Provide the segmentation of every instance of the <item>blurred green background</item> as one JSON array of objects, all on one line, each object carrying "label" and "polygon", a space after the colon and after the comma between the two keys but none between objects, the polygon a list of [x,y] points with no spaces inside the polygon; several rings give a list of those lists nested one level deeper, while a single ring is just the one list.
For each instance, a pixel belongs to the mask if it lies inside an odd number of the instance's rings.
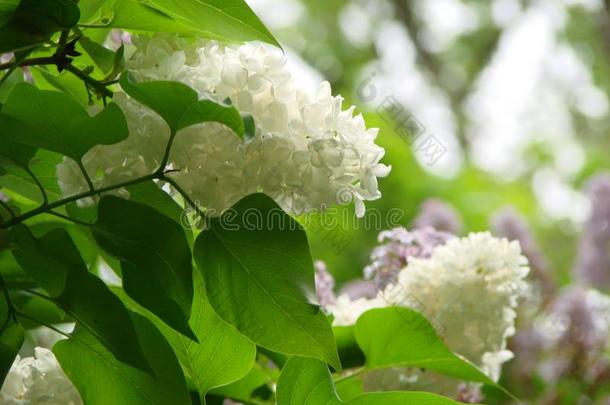
[{"label": "blurred green background", "polygon": [[[382,226],[355,226],[352,207],[341,207],[335,214],[340,225],[330,230],[308,225],[313,257],[325,261],[340,283],[361,276],[379,232],[391,225],[384,221],[390,210],[402,210],[398,224],[409,227],[422,202],[434,196],[453,205],[462,217],[465,232],[489,229],[490,215],[509,205],[525,216],[545,254],[549,257],[555,279],[565,285],[569,280],[569,272],[574,262],[578,234],[588,215],[588,201],[582,190],[589,176],[610,168],[610,144],[608,102],[610,91],[610,18],[602,0],[478,1],[442,0],[362,0],[321,2],[317,0],[257,0],[249,2],[285,47],[296,76],[306,84],[316,77],[331,81],[334,93],[345,97],[344,107],[353,104],[365,115],[367,126],[381,128],[376,142],[387,150],[383,161],[393,167],[389,176],[380,180],[381,199],[367,203],[367,215],[381,215]],[[422,137],[433,135],[447,150],[433,165],[404,139],[404,124],[393,119],[384,102],[391,97],[426,128]],[[361,97],[358,89],[375,87],[376,97]]]}]

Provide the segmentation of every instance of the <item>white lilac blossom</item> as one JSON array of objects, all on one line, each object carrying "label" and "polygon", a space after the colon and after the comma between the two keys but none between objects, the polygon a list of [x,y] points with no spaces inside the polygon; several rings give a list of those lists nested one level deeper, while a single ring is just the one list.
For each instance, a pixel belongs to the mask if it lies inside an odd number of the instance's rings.
[{"label": "white lilac blossom", "polygon": [[605,291],[610,291],[610,174],[606,173],[595,176],[589,181],[586,188],[591,204],[591,214],[583,229],[580,240],[577,263],[574,270],[576,277],[585,283]]},{"label": "white lilac blossom", "polygon": [[397,284],[388,287],[382,293],[383,299],[391,305],[418,305],[417,309],[429,318],[450,349],[478,365],[494,380],[498,379],[502,364],[512,357],[512,353],[506,349],[506,339],[515,333],[515,319],[518,300],[528,288],[524,279],[528,273],[527,259],[523,256],[518,242],[495,238],[485,231],[484,233],[472,233],[463,238],[454,238],[435,248],[428,259],[412,258],[407,267],[399,273]]},{"label": "white lilac blossom", "polygon": [[449,204],[436,198],[429,198],[422,203],[419,208],[419,211],[413,222],[414,227],[422,229],[423,228],[430,227],[437,230],[457,235],[461,234],[463,229],[463,225],[461,217],[457,210]]},{"label": "white lilac blossom", "polygon": [[453,235],[443,232],[436,231],[429,227],[410,231],[402,227],[398,227],[388,231],[383,231],[378,235],[378,240],[381,244],[374,249],[371,255],[371,264],[364,269],[364,275],[366,279],[372,279],[380,290],[390,284],[395,283],[398,273],[407,265],[409,258],[414,258],[418,257],[422,258],[429,257],[435,247],[443,244],[453,237]]},{"label": "white lilac blossom", "polygon": [[81,405],[82,401],[78,392],[74,386],[65,375],[52,352],[46,348],[36,347],[34,357],[21,358],[17,356],[5,380],[0,393],[0,403],[6,405]]},{"label": "white lilac blossom", "polygon": [[363,298],[353,301],[346,296],[340,296],[335,304],[328,309],[335,316],[334,325],[352,325],[363,312],[371,308],[389,306],[400,306],[411,307],[426,316],[450,349],[462,355],[479,366],[494,380],[498,379],[502,364],[513,357],[506,344],[507,338],[515,333],[515,319],[518,300],[527,291],[527,284],[524,280],[528,272],[527,259],[523,256],[518,242],[495,238],[486,232],[470,234],[463,238],[452,238],[443,245],[433,248],[429,258],[410,257],[407,266],[400,270],[396,283],[387,287],[374,299]]},{"label": "white lilac blossom", "polygon": [[354,325],[360,316],[365,312],[371,309],[383,307],[387,306],[387,304],[381,297],[376,297],[371,299],[365,298],[359,298],[352,300],[347,294],[343,294],[336,299],[335,303],[327,307],[327,311],[332,314],[334,318],[333,322],[333,326],[347,326]]},{"label": "white lilac blossom", "polygon": [[[212,41],[195,41],[164,35],[132,37],[137,49],[128,62],[128,67],[137,81],[160,80],[179,81],[193,88],[201,98],[210,98],[220,102],[228,99],[243,113],[251,114],[256,125],[255,135],[249,140],[241,140],[229,128],[217,123],[202,123],[179,131],[168,163],[170,167],[180,171],[170,174],[180,186],[211,215],[218,214],[246,195],[256,192],[263,192],[271,196],[285,209],[296,214],[354,201],[358,217],[364,215],[364,201],[380,198],[377,179],[388,175],[390,168],[379,162],[385,151],[374,143],[378,129],[367,129],[362,115],[354,115],[354,107],[343,110],[342,98],[333,96],[328,82],[321,83],[316,94],[299,87],[285,67],[286,59],[281,50],[259,43],[248,43],[241,45],[225,45]],[[150,173],[160,163],[170,130],[159,116],[121,93],[115,93],[114,99],[124,111],[129,127],[129,138],[116,145],[94,147],[83,159],[84,166],[98,187]],[[63,195],[70,195],[87,190],[87,185],[74,162],[67,158],[57,171]]]}]

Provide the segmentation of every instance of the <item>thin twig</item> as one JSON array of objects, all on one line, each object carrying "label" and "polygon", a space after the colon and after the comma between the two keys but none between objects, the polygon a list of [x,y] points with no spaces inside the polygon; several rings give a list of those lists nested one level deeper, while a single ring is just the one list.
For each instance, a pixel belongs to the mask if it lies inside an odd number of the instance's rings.
[{"label": "thin twig", "polygon": [[48,197],[44,188],[42,184],[29,167],[24,168],[29,175],[30,175],[37,185],[41,193],[43,200],[43,205],[46,205],[48,202]]},{"label": "thin twig", "polygon": [[70,64],[66,66],[65,65],[64,69],[69,72],[73,74],[89,85],[100,94],[107,97],[113,97],[113,92],[107,89],[105,84],[94,79],[87,74],[81,70]]},{"label": "thin twig", "polygon": [[79,225],[88,226],[93,225],[90,223],[86,223],[88,222],[78,220],[67,215],[62,214],[54,211],[46,211],[47,214],[55,216],[69,221]]},{"label": "thin twig", "polygon": [[85,168],[81,160],[79,159],[76,161],[88,185],[91,192],[95,193],[95,188],[92,181]]},{"label": "thin twig", "polygon": [[71,335],[68,334],[51,325],[36,319],[19,311],[15,311],[15,315],[22,318],[27,319],[35,323],[48,328],[59,334],[71,339]]},{"label": "thin twig", "polygon": [[163,179],[165,176],[165,172],[161,173],[157,172],[131,180],[101,188],[93,191],[89,191],[77,194],[39,207],[14,218],[5,223],[0,225],[0,228],[7,228],[20,223],[32,217],[46,212],[78,200],[107,192],[137,184],[147,181],[157,179]]},{"label": "thin twig", "polygon": [[11,209],[9,205],[5,202],[1,200],[0,201],[0,206],[1,206],[8,212],[11,217],[11,219],[15,219],[15,217],[16,217],[14,213]]},{"label": "thin twig", "polygon": [[0,64],[0,70],[4,70],[18,67],[38,65],[49,65],[53,64],[53,66],[56,62],[55,57],[40,57],[34,58],[24,60],[20,62],[18,61],[8,62]]},{"label": "thin twig", "polygon": [[200,218],[204,218],[205,214],[201,211],[198,204],[192,200],[188,194],[181,187],[175,180],[163,174],[159,179],[160,180],[169,183],[184,199],[191,207],[195,210],[196,214],[200,216]]}]

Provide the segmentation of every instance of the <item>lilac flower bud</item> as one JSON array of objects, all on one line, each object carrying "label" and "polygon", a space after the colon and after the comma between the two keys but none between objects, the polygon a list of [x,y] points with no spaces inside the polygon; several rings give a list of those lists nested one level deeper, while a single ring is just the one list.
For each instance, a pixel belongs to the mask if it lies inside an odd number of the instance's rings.
[{"label": "lilac flower bud", "polygon": [[426,200],[420,205],[419,212],[414,221],[414,226],[417,228],[422,228],[431,227],[437,230],[446,232],[457,235],[463,232],[463,224],[459,213],[449,204],[438,199],[431,198]]},{"label": "lilac flower bud", "polygon": [[610,173],[604,173],[594,177],[588,182],[586,190],[591,202],[591,216],[585,224],[580,238],[578,255],[574,271],[576,278],[601,290],[610,290]]},{"label": "lilac flower bud", "polygon": [[378,293],[377,288],[374,282],[366,280],[356,279],[358,280],[353,280],[344,284],[339,291],[339,295],[346,295],[352,300],[356,300],[360,298],[365,298],[372,299],[376,297]]},{"label": "lilac flower bud", "polygon": [[325,307],[334,304],[336,300],[333,290],[335,285],[335,281],[332,275],[327,270],[326,264],[322,261],[318,260],[314,262],[315,274],[315,284],[317,299],[321,306]]},{"label": "lilac flower bud", "polygon": [[432,250],[437,246],[442,245],[454,236],[445,232],[436,231],[432,228],[428,227],[411,231],[401,227],[387,231],[382,231],[377,238],[379,242],[387,242],[381,244],[374,249],[371,255],[372,263],[364,269],[365,278],[374,280],[377,288],[381,290],[390,284],[394,284],[400,270],[406,266],[410,257],[421,258],[428,258],[432,254]]}]

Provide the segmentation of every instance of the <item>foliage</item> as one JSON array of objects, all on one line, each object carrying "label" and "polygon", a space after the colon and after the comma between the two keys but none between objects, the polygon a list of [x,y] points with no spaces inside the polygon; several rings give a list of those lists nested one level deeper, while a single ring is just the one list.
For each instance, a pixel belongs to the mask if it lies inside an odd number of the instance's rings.
[{"label": "foliage", "polygon": [[[59,322],[74,322],[74,328],[52,350],[86,404],[119,403],[185,404],[222,397],[264,403],[338,403],[329,366],[340,376],[342,365],[360,361],[339,356],[330,322],[315,300],[313,263],[305,230],[270,197],[254,193],[235,204],[230,212],[203,223],[203,230],[186,226],[184,212],[197,213],[202,220],[206,214],[170,176],[180,168],[165,167],[174,141],[181,129],[211,121],[228,127],[245,141],[254,135],[255,122],[232,105],[199,98],[196,92],[182,83],[165,81],[136,82],[124,68],[125,47],[110,49],[104,42],[111,27],[141,32],[163,32],[235,42],[261,40],[277,46],[277,41],[242,0],[223,1],[207,0],[156,1],[53,0],[36,2],[26,0],[0,2],[0,53],[13,52],[12,61],[2,64],[0,126],[2,177],[0,267],[0,377],[5,377],[24,340],[24,328],[42,325],[54,330]],[[120,106],[108,100],[119,89],[156,113],[166,122],[171,135],[155,170],[140,177],[100,188],[83,166],[83,158],[94,146],[120,143],[130,132]],[[410,353],[424,358],[435,349],[454,360],[451,366],[434,368],[461,378],[492,383],[437,342],[418,341],[419,330],[408,327],[403,337],[418,342]],[[61,198],[53,168],[62,158],[75,160],[90,188],[85,192]],[[361,394],[346,402],[356,404],[379,403],[450,404],[454,401],[426,393]],[[364,336],[360,330],[372,327],[363,320],[355,334],[367,357],[367,366],[384,367],[395,359],[378,362]],[[120,277],[120,287],[102,276],[102,267]],[[319,399],[300,400],[319,382]],[[391,313],[374,313],[380,323],[393,322]],[[22,82],[22,68],[30,71],[34,84]],[[427,368],[428,362],[403,359],[403,363]],[[253,209],[259,216],[254,227],[247,214]],[[119,190],[128,190],[130,199],[121,198]],[[159,188],[175,190],[171,197]],[[83,207],[84,200],[93,201],[93,206]],[[431,330],[423,317],[417,319]],[[279,382],[277,398],[273,386]]]}]

